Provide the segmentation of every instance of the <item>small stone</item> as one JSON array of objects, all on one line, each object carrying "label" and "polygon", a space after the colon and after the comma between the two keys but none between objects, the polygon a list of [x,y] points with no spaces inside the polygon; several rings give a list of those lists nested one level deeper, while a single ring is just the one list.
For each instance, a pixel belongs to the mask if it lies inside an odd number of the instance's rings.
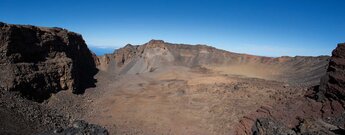
[{"label": "small stone", "polygon": [[60,133],[64,130],[63,129],[59,127],[60,128],[57,128],[52,132],[56,133]]},{"label": "small stone", "polygon": [[87,123],[85,123],[85,122],[81,120],[78,120],[73,122],[73,127],[76,128],[82,129],[87,127]]}]

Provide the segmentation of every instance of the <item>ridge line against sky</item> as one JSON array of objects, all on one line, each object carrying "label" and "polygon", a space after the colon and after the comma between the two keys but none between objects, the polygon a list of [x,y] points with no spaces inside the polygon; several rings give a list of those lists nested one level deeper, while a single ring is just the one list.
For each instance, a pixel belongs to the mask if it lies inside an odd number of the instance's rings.
[{"label": "ridge line against sky", "polygon": [[177,0],[149,0],[145,1],[133,0],[122,0],[112,1],[100,0],[96,1],[86,0],[75,0],[71,1],[65,0],[55,1],[35,0],[31,1],[21,0],[0,0],[0,21],[13,24],[26,24],[51,27],[61,27],[82,34],[90,48],[108,48],[109,52],[113,52],[113,49],[121,47],[128,43],[133,44],[142,44],[147,42],[152,39],[161,39],[167,42],[175,43],[196,44],[206,44],[221,49],[234,52],[266,56],[293,56],[298,55],[307,56],[330,55],[337,43],[345,42],[345,1],[339,0],[334,0],[328,1],[322,0],[262,0],[258,1],[250,0]]}]

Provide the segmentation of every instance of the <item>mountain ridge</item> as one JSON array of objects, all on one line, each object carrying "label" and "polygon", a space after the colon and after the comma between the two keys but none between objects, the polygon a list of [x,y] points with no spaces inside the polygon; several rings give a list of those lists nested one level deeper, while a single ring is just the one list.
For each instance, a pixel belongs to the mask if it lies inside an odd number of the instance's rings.
[{"label": "mountain ridge", "polygon": [[[204,67],[213,66],[222,67],[238,65],[243,65],[247,68],[258,66],[264,68],[270,65],[274,68],[281,68],[282,72],[287,72],[288,70],[292,72],[299,72],[301,73],[306,71],[315,73],[309,73],[310,82],[316,83],[320,81],[315,78],[320,77],[319,73],[325,72],[329,57],[330,56],[299,56],[291,57],[287,56],[277,57],[268,57],[237,53],[232,52],[205,45],[199,45],[177,44],[164,42],[163,40],[153,40],[141,45],[134,45],[128,44],[123,47],[116,50],[112,54],[108,54],[101,56],[97,56],[96,64],[100,70],[108,71],[108,69],[113,70],[112,72],[121,73],[119,74],[128,73],[132,74],[149,72],[155,69],[170,65],[176,65],[190,67],[202,66]],[[312,71],[309,71],[308,67],[315,67],[320,67]],[[293,80],[300,77],[285,77],[289,80]],[[317,80],[310,80],[313,78]],[[247,69],[252,71],[253,69]]]}]

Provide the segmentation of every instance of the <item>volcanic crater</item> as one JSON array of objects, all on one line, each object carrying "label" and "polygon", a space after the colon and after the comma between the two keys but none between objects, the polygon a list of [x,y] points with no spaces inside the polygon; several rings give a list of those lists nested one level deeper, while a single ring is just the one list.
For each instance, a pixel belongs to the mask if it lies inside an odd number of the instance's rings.
[{"label": "volcanic crater", "polygon": [[61,28],[49,28],[26,25],[0,24],[0,134],[116,134],[145,135],[160,134],[219,135],[232,134],[237,135],[262,134],[344,134],[345,119],[344,109],[345,77],[345,45],[340,43],[334,51],[332,57],[328,56],[265,57],[231,52],[204,45],[194,45],[169,43],[162,40],[153,40],[141,45],[134,45],[128,44],[112,53],[101,56],[97,56],[90,51],[81,35]]}]

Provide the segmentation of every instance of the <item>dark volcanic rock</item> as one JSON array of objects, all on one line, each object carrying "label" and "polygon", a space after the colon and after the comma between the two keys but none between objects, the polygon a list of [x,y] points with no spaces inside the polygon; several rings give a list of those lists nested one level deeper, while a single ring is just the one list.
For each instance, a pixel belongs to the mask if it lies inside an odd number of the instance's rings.
[{"label": "dark volcanic rock", "polygon": [[103,128],[83,122],[85,129],[77,130],[72,128],[64,129],[60,128],[66,126],[72,118],[56,106],[50,108],[47,102],[39,103],[50,97],[51,94],[63,90],[68,90],[77,94],[82,93],[86,88],[94,86],[95,80],[93,77],[97,72],[95,60],[95,55],[91,53],[81,35],[59,28],[48,28],[23,25],[15,25],[0,23],[0,124],[0,134],[33,134],[40,133],[54,129],[63,129],[55,132],[68,133],[108,133]]},{"label": "dark volcanic rock", "polygon": [[256,122],[256,123],[253,129],[253,134],[256,135],[295,135],[296,133],[292,130],[287,128],[282,124],[269,118],[259,118]]},{"label": "dark volcanic rock", "polygon": [[256,135],[335,135],[342,131],[338,127],[331,125],[319,120],[320,121],[314,120],[301,120],[298,125],[294,128],[290,129],[286,126],[280,122],[271,118],[258,118],[253,128],[253,134]]},{"label": "dark volcanic rock", "polygon": [[66,129],[60,128],[55,129],[51,131],[49,131],[38,135],[107,135],[109,134],[107,130],[104,128],[98,125],[92,124],[90,124],[86,122],[81,120],[78,120],[73,122],[72,126],[65,128]]},{"label": "dark volcanic rock", "polygon": [[332,52],[332,56],[330,60],[326,75],[322,78],[318,95],[320,99],[321,100],[322,100],[326,97],[335,99],[344,100],[345,100],[345,43],[341,43],[343,44],[338,44],[337,48]]},{"label": "dark volcanic rock", "polygon": [[10,91],[19,91],[26,97],[37,101],[41,101],[49,97],[51,93],[55,93],[61,90],[70,90],[74,93],[82,93],[85,88],[93,86],[95,82],[93,78],[97,71],[92,53],[91,53],[81,35],[59,28],[48,28],[23,25],[13,25],[1,23],[0,28],[0,88]]},{"label": "dark volcanic rock", "polygon": [[315,90],[316,92],[315,96],[318,101],[322,101],[322,107],[323,119],[327,120],[330,123],[339,127],[345,128],[345,122],[344,118],[345,114],[345,43],[341,43],[343,44],[338,44],[337,48],[332,52],[332,56],[330,60],[326,75],[321,79],[321,82],[319,88]]},{"label": "dark volcanic rock", "polygon": [[17,135],[29,134],[40,133],[40,132],[52,129],[59,127],[62,127],[68,124],[69,119],[60,112],[54,109],[46,108],[40,103],[34,102],[24,98],[20,96],[19,92],[10,92],[0,89],[0,135],[14,135],[19,134]]}]

